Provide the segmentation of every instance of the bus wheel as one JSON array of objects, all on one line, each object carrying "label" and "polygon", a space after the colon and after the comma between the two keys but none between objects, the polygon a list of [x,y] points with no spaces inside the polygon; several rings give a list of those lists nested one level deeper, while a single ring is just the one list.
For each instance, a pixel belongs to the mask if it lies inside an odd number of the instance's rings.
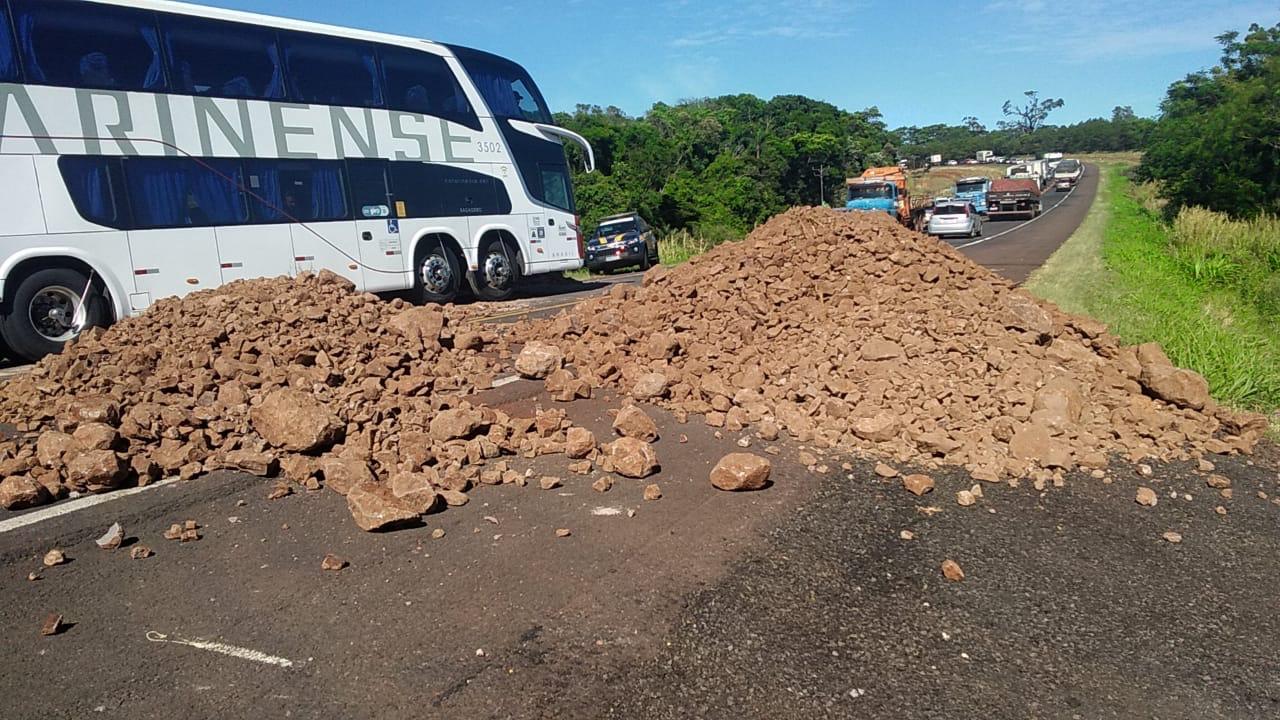
[{"label": "bus wheel", "polygon": [[460,287],[461,267],[455,254],[442,242],[438,242],[425,250],[417,265],[415,284],[419,302],[443,304],[453,302],[456,298]]},{"label": "bus wheel", "polygon": [[480,268],[477,274],[476,291],[482,300],[491,301],[506,300],[512,296],[520,280],[520,259],[518,251],[508,243],[499,239],[490,241],[485,246],[480,256]]},{"label": "bus wheel", "polygon": [[90,327],[106,325],[111,317],[105,297],[83,272],[73,268],[57,267],[37,270],[19,281],[0,321],[0,332],[5,342],[17,358],[34,362],[47,355],[60,352],[65,344]]}]

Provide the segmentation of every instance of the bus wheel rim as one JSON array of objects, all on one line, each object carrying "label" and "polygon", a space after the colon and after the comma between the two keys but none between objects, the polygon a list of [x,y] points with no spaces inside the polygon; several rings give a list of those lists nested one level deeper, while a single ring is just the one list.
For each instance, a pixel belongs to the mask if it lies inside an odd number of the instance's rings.
[{"label": "bus wheel rim", "polygon": [[452,281],[452,271],[446,258],[436,253],[427,257],[423,264],[421,272],[422,283],[427,290],[433,293],[442,294],[450,288]]},{"label": "bus wheel rim", "polygon": [[505,256],[499,252],[495,252],[487,256],[485,263],[484,270],[486,282],[489,286],[497,288],[506,288],[510,283],[512,278],[511,265]]},{"label": "bus wheel rim", "polygon": [[29,319],[32,326],[41,337],[52,342],[61,343],[69,341],[80,333],[84,324],[84,310],[79,293],[63,286],[48,286],[37,292],[31,300],[28,307]]}]

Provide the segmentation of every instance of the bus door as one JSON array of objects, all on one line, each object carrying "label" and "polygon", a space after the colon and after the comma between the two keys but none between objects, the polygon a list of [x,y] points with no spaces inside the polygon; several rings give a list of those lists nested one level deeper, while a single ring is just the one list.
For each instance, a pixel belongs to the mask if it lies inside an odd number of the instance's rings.
[{"label": "bus door", "polygon": [[348,171],[354,203],[355,231],[359,257],[364,269],[365,290],[374,292],[406,289],[412,285],[412,276],[404,252],[405,244],[402,240],[401,223],[408,215],[404,200],[399,200],[392,194],[387,175],[387,163],[380,161],[363,161],[353,160],[348,162]]}]

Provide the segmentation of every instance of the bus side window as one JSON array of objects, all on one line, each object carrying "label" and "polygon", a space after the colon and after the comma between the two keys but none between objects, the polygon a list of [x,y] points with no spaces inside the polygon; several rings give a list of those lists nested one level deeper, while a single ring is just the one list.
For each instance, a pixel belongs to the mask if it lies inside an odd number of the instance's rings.
[{"label": "bus side window", "polygon": [[0,5],[0,81],[15,81],[19,79],[19,66],[15,42],[9,16]]},{"label": "bus side window", "polygon": [[118,202],[122,199],[118,192],[120,184],[118,159],[95,156],[64,156],[59,158],[58,167],[74,205],[83,219],[95,224],[120,229],[128,227]]},{"label": "bus side window", "polygon": [[64,3],[44,0],[12,0],[18,44],[22,50],[27,82],[74,87],[142,91],[164,91],[165,82],[155,18],[151,13],[91,3],[77,3],[74,10]]},{"label": "bus side window", "polygon": [[280,99],[284,97],[284,75],[275,33],[265,28],[166,14],[160,19],[166,54],[171,72],[171,85],[173,91],[232,98]]},{"label": "bus side window", "polygon": [[243,196],[239,189],[243,181],[239,162],[234,160],[135,157],[125,160],[126,182],[135,228],[142,229],[235,225],[247,222],[248,214]]},{"label": "bus side window", "polygon": [[313,222],[342,220],[348,218],[341,163],[334,161],[289,161],[262,160],[245,162],[252,215],[254,222],[270,223],[279,222]]},{"label": "bus side window", "polygon": [[388,108],[441,117],[480,130],[479,121],[456,77],[443,58],[429,53],[390,46],[381,46],[379,52],[384,75],[383,83]]},{"label": "bus side window", "polygon": [[400,217],[392,206],[386,175],[386,162],[375,160],[348,160],[347,165],[347,175],[353,216],[356,220]]},{"label": "bus side window", "polygon": [[383,107],[382,89],[374,49],[368,44],[332,38],[294,33],[281,33],[285,62],[288,69],[290,98],[298,102],[355,107]]}]

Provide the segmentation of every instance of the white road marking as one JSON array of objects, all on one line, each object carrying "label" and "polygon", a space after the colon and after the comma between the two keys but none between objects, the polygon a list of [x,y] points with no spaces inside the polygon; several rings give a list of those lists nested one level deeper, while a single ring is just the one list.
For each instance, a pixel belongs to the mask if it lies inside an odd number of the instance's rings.
[{"label": "white road marking", "polygon": [[501,387],[518,382],[521,378],[517,375],[513,375],[494,380],[491,387],[496,388]]},{"label": "white road marking", "polygon": [[609,507],[599,506],[592,509],[592,514],[596,516],[616,516],[622,513],[621,509],[614,507]]},{"label": "white road marking", "polygon": [[1007,230],[992,236],[984,237],[969,243],[953,246],[955,249],[959,250],[978,245],[1001,237],[1023,228],[1045,217],[1066,202],[1080,185],[1076,184],[1066,195],[1062,197],[1060,201],[1038,216]]},{"label": "white road marking", "polygon": [[183,645],[255,662],[286,668],[292,667],[294,663],[289,659],[272,655],[259,651],[218,642],[199,640],[189,640],[177,637],[171,637],[155,631],[148,631],[145,638],[149,641]]},{"label": "white road marking", "polygon": [[113,491],[99,495],[87,496],[57,504],[44,509],[6,520],[0,522],[0,534],[10,532],[31,525],[109,502],[141,493],[150,490],[170,485],[179,481],[179,478],[175,477],[145,486]]}]

